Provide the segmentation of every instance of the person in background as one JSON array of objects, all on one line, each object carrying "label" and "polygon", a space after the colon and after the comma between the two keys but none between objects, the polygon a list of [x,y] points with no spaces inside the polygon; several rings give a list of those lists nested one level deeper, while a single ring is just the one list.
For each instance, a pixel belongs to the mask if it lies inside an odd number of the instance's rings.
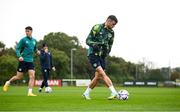
[{"label": "person in background", "polygon": [[52,54],[49,52],[47,43],[43,43],[42,48],[40,55],[41,70],[42,72],[43,77],[43,81],[39,89],[39,92],[42,92],[43,87],[45,86],[45,92],[47,88],[48,90],[48,82],[49,74],[51,70],[55,71],[56,70],[53,64],[52,58]]},{"label": "person in background", "polygon": [[40,55],[40,51],[37,49],[36,44],[37,46],[37,41],[32,37],[32,33],[33,31],[32,27],[29,26],[25,28],[26,37],[25,35],[25,37],[21,39],[19,43],[17,43],[16,50],[16,54],[18,58],[19,62],[19,64],[18,66],[16,75],[11,78],[10,80],[6,81],[6,82],[3,88],[3,91],[8,91],[8,88],[10,84],[11,83],[16,80],[19,80],[23,78],[23,74],[24,72],[28,72],[29,76],[29,83],[28,92],[28,96],[38,96],[34,94],[33,95],[32,90],[34,85],[35,77],[35,73],[33,61],[34,60],[33,58],[33,54],[36,53],[39,55]]}]

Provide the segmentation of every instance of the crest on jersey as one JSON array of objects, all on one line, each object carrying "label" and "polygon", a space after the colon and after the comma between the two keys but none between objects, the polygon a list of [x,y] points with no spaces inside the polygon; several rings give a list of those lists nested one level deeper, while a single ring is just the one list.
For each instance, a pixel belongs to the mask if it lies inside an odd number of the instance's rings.
[{"label": "crest on jersey", "polygon": [[45,68],[44,72],[48,72],[47,71]]},{"label": "crest on jersey", "polygon": [[112,36],[112,34],[110,33],[108,33],[108,37],[111,38]]},{"label": "crest on jersey", "polygon": [[97,64],[95,63],[94,62],[93,67],[97,67]]},{"label": "crest on jersey", "polygon": [[33,42],[34,46],[36,43],[34,40]]},{"label": "crest on jersey", "polygon": [[22,70],[23,69],[19,68],[19,71],[22,72]]}]

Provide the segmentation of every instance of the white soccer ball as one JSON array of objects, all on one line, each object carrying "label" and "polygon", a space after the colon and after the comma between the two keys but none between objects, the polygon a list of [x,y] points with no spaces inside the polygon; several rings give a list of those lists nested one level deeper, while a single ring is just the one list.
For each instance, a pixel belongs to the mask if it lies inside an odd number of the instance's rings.
[{"label": "white soccer ball", "polygon": [[126,90],[120,90],[118,93],[118,99],[121,100],[128,100],[129,96],[129,92]]},{"label": "white soccer ball", "polygon": [[45,90],[46,93],[51,93],[52,92],[52,88],[50,87],[46,87]]}]

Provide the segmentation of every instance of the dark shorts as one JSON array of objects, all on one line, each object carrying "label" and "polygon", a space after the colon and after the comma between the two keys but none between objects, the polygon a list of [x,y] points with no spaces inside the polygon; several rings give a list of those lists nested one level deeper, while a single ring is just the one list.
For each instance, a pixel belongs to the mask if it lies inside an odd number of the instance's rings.
[{"label": "dark shorts", "polygon": [[33,62],[28,62],[23,61],[19,62],[19,64],[17,70],[19,72],[25,72],[29,70],[34,70],[34,66]]},{"label": "dark shorts", "polygon": [[93,56],[92,54],[88,56],[89,61],[94,69],[95,69],[100,66],[104,69],[102,70],[105,70],[106,63],[105,58],[104,58],[94,55]]}]

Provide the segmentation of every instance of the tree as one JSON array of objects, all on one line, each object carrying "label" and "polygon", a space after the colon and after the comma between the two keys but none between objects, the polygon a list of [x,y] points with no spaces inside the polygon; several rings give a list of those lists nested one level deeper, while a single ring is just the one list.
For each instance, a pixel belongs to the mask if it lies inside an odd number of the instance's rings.
[{"label": "tree", "polygon": [[149,75],[148,80],[153,81],[163,81],[164,80],[163,77],[160,72],[160,69],[153,69],[149,71],[148,74]]},{"label": "tree", "polygon": [[169,76],[170,68],[168,67],[165,67],[161,68],[161,75],[162,75],[164,80],[169,80],[170,77]]},{"label": "tree", "polygon": [[81,47],[78,47],[76,51],[74,53],[74,57],[73,55],[74,61],[74,65],[73,63],[74,69],[74,78],[82,78],[84,79],[91,78],[91,77],[93,73],[92,67],[89,66],[89,64],[87,56],[86,49]]},{"label": "tree", "polygon": [[0,48],[5,48],[5,44],[4,43],[0,41]]},{"label": "tree", "polygon": [[170,77],[172,81],[176,81],[175,80],[180,78],[180,72],[176,71],[174,71],[173,73],[172,71],[171,77]]},{"label": "tree", "polygon": [[0,84],[4,84],[4,82],[12,76],[16,74],[17,64],[18,61],[17,60],[14,56],[8,55],[4,55],[0,57],[0,72],[1,76],[0,77]]},{"label": "tree", "polygon": [[118,57],[112,56],[113,57],[108,57],[107,60],[107,73],[114,82],[118,83],[128,80],[134,80],[133,74],[134,72],[135,66],[133,66],[133,64],[127,62],[123,59]]},{"label": "tree", "polygon": [[4,43],[0,41],[0,55],[1,57],[4,53],[5,45]]},{"label": "tree", "polygon": [[68,36],[67,34],[59,32],[55,33],[50,33],[47,35],[45,35],[44,39],[40,41],[38,46],[42,45],[42,43],[46,42],[50,47],[55,49],[57,50],[64,51],[68,56],[69,58],[70,56],[70,52],[72,48],[77,48],[79,45],[79,39],[78,41],[77,37],[73,36]]},{"label": "tree", "polygon": [[69,70],[70,72],[69,68],[70,64],[69,62],[70,58],[67,56],[68,55],[64,53],[66,52],[55,50],[57,49],[50,48],[52,49],[50,49],[53,56],[53,61],[54,65],[56,68],[56,72],[53,73],[51,77],[52,78],[58,78],[62,79],[65,78],[69,78],[70,74],[69,76]]}]

